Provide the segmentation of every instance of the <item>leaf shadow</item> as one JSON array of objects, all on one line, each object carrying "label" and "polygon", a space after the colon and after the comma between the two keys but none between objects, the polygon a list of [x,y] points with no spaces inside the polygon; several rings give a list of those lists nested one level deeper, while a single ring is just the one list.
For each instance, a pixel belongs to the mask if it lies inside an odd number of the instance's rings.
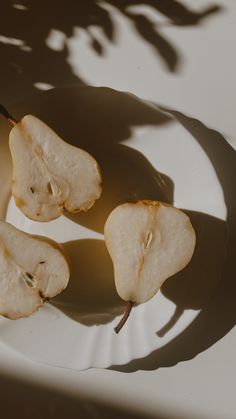
[{"label": "leaf shadow", "polygon": [[[116,34],[118,30],[112,14],[112,8],[118,10],[135,29],[135,33],[150,46],[151,46],[163,63],[168,72],[177,72],[180,64],[183,59],[180,48],[174,45],[173,41],[169,40],[160,25],[154,24],[148,13],[135,12],[134,7],[143,6],[147,8],[151,7],[153,16],[158,13],[167,18],[169,24],[179,26],[199,25],[203,19],[221,12],[221,7],[216,4],[211,5],[196,11],[176,0],[168,0],[162,1],[146,0],[142,1],[136,0],[107,0],[108,8],[96,0],[87,0],[83,2],[77,2],[73,0],[52,0],[48,2],[37,0],[23,0],[20,4],[1,0],[0,33],[1,75],[0,86],[2,93],[10,86],[16,97],[24,97],[39,89],[87,83],[86,76],[80,74],[80,71],[68,62],[69,54],[69,43],[77,28],[87,36],[87,47],[100,56],[105,56],[107,45],[116,43]],[[101,36],[96,36],[90,28],[94,27],[100,29]]]}]

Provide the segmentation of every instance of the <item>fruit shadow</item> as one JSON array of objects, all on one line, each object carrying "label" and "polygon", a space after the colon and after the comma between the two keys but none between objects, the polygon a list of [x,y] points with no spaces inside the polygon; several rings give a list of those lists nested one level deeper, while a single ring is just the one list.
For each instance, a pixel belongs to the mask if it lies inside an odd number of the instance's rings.
[{"label": "fruit shadow", "polygon": [[171,203],[173,202],[173,191],[174,187],[173,183],[169,177],[157,171],[141,153],[125,145],[119,144],[101,144],[99,150],[94,154],[102,169],[103,185],[103,190],[100,198],[90,210],[84,213],[72,214],[66,214],[66,216],[75,222],[88,228],[98,232],[103,233],[106,220],[113,209],[117,206],[125,202],[133,202],[144,199],[159,200]]},{"label": "fruit shadow", "polygon": [[113,208],[124,202],[144,199],[161,200],[172,203],[174,186],[172,180],[164,174],[157,171],[143,155],[142,153],[121,143],[130,139],[135,127],[151,125],[158,126],[171,123],[173,118],[164,112],[128,93],[118,92],[113,89],[101,87],[79,86],[79,87],[55,89],[36,95],[29,99],[24,109],[21,106],[21,115],[17,114],[17,117],[29,112],[39,117],[47,123],[64,139],[73,145],[83,148],[95,157],[101,167],[103,182],[103,191],[101,197],[88,212],[73,214],[64,214],[75,222],[97,232],[103,233],[105,221]]},{"label": "fruit shadow", "polygon": [[69,283],[65,291],[52,300],[52,304],[58,308],[74,320],[89,326],[96,324],[103,324],[108,323],[124,311],[124,303],[119,297],[116,291],[113,276],[113,268],[111,260],[103,240],[89,239],[83,239],[64,243],[62,244],[66,255],[70,263],[71,271],[71,275]]},{"label": "fruit shadow", "polygon": [[158,337],[163,337],[174,326],[185,310],[199,310],[206,305],[214,289],[220,281],[223,264],[226,254],[227,231],[225,222],[207,214],[193,211],[183,210],[189,216],[195,230],[197,239],[195,251],[191,261],[186,268],[170,278],[161,286],[161,291],[164,296],[175,303],[176,307],[174,314],[163,328],[157,331]]},{"label": "fruit shadow", "polygon": [[[118,295],[115,288],[112,263],[103,240],[89,239],[85,239],[63,243],[63,247],[71,266],[71,276],[69,284],[66,290],[52,301],[54,305],[70,317],[86,325],[101,324],[109,323],[117,316],[123,313],[125,305]],[[174,326],[186,309],[199,310],[206,305],[209,298],[221,277],[222,264],[226,254],[225,246],[227,233],[225,222],[207,214],[184,210],[189,216],[196,232],[197,238],[196,248],[190,264],[182,271],[167,280],[161,288],[162,294],[176,305],[176,309],[173,315],[163,328],[157,331],[158,337],[163,337]]]},{"label": "fruit shadow", "polygon": [[[206,153],[214,168],[222,188],[227,211],[227,218],[225,222],[209,215],[188,211],[197,233],[197,243],[196,252],[191,262],[185,270],[171,278],[163,285],[161,292],[168,298],[176,302],[176,310],[173,316],[163,328],[157,331],[157,335],[162,336],[174,325],[184,309],[191,308],[195,309],[201,308],[200,312],[193,322],[179,335],[163,347],[154,351],[147,357],[134,360],[124,366],[112,366],[110,369],[122,372],[133,372],[139,370],[155,370],[162,367],[170,367],[175,365],[179,362],[189,360],[210,347],[224,336],[235,326],[236,320],[235,302],[236,288],[235,274],[236,222],[236,206],[235,181],[236,175],[236,156],[235,152],[220,133],[205,126],[202,122],[175,111],[169,111],[183,125],[196,140]],[[226,247],[223,245],[227,234]]]}]

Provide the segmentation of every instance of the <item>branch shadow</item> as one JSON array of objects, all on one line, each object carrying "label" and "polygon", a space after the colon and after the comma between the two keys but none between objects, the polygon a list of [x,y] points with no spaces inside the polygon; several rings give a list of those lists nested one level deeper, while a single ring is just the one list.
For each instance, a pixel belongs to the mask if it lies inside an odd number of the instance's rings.
[{"label": "branch shadow", "polygon": [[193,26],[200,25],[203,19],[204,19],[222,11],[222,7],[216,4],[207,7],[200,11],[193,11],[187,6],[176,0],[148,0],[144,1],[128,0],[110,0],[110,3],[119,9],[124,15],[130,19],[140,37],[146,41],[154,50],[161,59],[167,70],[173,73],[178,72],[183,58],[180,51],[174,43],[169,41],[167,37],[161,32],[161,25],[159,25],[155,22],[151,21],[149,17],[142,13],[136,12],[132,8],[140,5],[145,6],[151,6],[154,15],[156,11],[166,17],[167,17],[169,24],[179,26]]},{"label": "branch shadow", "polygon": [[129,14],[135,26],[137,31],[142,38],[146,40],[148,44],[152,45],[155,52],[161,57],[166,68],[171,72],[177,72],[180,66],[182,59],[180,52],[168,39],[162,35],[160,31],[157,30],[157,25],[152,23],[145,15],[139,14]]},{"label": "branch shadow", "polygon": [[168,18],[173,25],[186,26],[192,26],[201,24],[202,20],[213,15],[222,11],[222,6],[215,4],[210,5],[200,11],[193,11],[186,5],[181,2],[174,0],[164,0],[166,1],[158,0],[149,0],[149,4],[153,7],[156,7],[158,11]]},{"label": "branch shadow", "polygon": [[[98,0],[86,0],[86,2],[76,2],[72,0],[53,0],[46,2],[39,0],[23,0],[19,3],[14,3],[7,0],[1,0],[0,29],[0,40],[1,72],[0,89],[3,93],[6,87],[15,92],[15,97],[25,97],[39,89],[87,83],[85,79],[78,74],[68,62],[68,41],[73,37],[75,28],[85,31],[88,39],[88,47],[96,54],[103,56],[106,52],[106,43],[116,43],[116,27],[112,15],[112,10],[107,10]],[[157,12],[167,17],[170,24],[183,26],[200,24],[201,20],[222,11],[218,5],[209,6],[198,12],[192,10],[176,0],[160,1],[147,0],[143,1],[127,1],[107,0],[107,4],[116,8],[128,19],[135,29],[136,33],[151,46],[161,59],[168,71],[173,72],[177,71],[182,58],[176,46],[161,32],[161,28],[153,23],[148,16],[131,10],[129,6],[151,6],[154,16]],[[91,30],[94,25],[101,30],[105,41],[95,36]]]}]

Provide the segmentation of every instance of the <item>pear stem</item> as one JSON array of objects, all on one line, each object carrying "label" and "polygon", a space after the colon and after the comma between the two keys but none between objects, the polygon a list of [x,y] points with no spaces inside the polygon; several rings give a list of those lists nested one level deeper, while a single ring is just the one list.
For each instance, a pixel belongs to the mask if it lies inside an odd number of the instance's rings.
[{"label": "pear stem", "polygon": [[13,126],[17,125],[18,121],[10,114],[4,106],[0,104],[0,112]]},{"label": "pear stem", "polygon": [[126,322],[129,316],[132,309],[134,303],[132,301],[128,301],[124,314],[117,326],[114,329],[117,334],[119,333],[119,332],[122,328]]}]

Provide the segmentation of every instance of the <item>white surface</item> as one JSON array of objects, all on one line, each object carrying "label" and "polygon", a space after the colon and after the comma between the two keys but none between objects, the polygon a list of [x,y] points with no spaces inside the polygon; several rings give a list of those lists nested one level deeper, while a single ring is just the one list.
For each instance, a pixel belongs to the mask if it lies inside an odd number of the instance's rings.
[{"label": "white surface", "polygon": [[[133,92],[140,96],[192,116],[226,135],[229,142],[235,145],[235,58],[234,51],[236,6],[234,0],[218,0],[217,4],[223,7],[222,11],[203,20],[200,25],[183,27],[167,25],[160,28],[161,33],[174,43],[183,58],[178,73],[170,73],[159,56],[136,32],[133,24],[116,10],[112,9],[112,19],[116,26],[116,43],[105,41],[106,55],[102,58],[92,51],[86,34],[82,29],[78,39],[78,31],[74,30],[73,36],[68,32],[67,44],[70,51],[62,50],[61,61],[51,52],[45,54],[47,32],[37,32],[40,41],[37,45],[34,38],[35,21],[30,25],[13,25],[12,17],[8,11],[3,15],[2,36],[8,37],[8,44],[1,38],[1,57],[3,64],[9,63],[1,67],[1,97],[4,102],[10,104],[22,99],[31,92],[35,83],[40,83],[38,87],[47,89],[49,85],[60,86],[77,82],[77,78],[73,76],[63,64],[63,60],[67,59],[74,74],[84,77],[86,84],[103,85]],[[41,385],[59,390],[65,395],[69,393],[77,397],[89,397],[100,400],[105,404],[112,404],[130,408],[145,415],[149,413],[156,417],[166,414],[166,418],[227,419],[235,418],[236,405],[234,393],[236,364],[234,349],[236,345],[235,322],[235,285],[230,275],[226,285],[220,288],[207,308],[204,315],[190,334],[159,353],[126,369],[130,373],[102,370],[92,370],[81,373],[39,366],[24,360],[1,345],[1,380],[4,386],[4,375],[20,376],[26,382],[32,380]],[[184,4],[192,10],[200,10],[213,2],[203,1],[185,0]],[[25,47],[24,61],[18,51],[23,51],[12,39],[26,39],[26,44],[32,44],[33,52],[30,59],[30,49]],[[54,50],[63,47],[63,33],[55,43],[55,31],[48,43]],[[50,16],[53,30],[56,25],[54,17],[61,13],[65,21],[65,13],[54,10]],[[160,14],[154,14],[151,10],[151,17],[158,22],[168,21]],[[102,414],[99,410],[87,412],[87,417]],[[27,393],[21,397],[25,403],[30,401]],[[99,32],[97,36],[104,38]],[[142,371],[133,372],[137,368]],[[228,167],[223,171],[227,173]]]}]

